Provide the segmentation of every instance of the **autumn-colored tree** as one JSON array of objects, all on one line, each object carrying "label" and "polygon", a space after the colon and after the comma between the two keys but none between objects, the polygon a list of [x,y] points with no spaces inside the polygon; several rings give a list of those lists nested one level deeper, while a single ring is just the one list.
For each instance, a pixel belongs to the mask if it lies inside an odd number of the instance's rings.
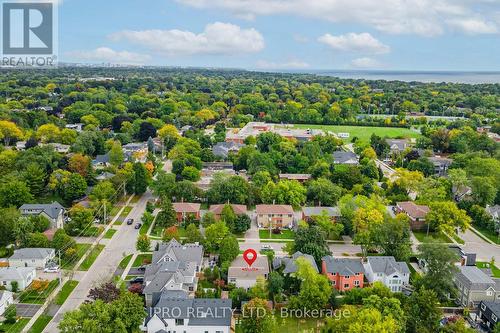
[{"label": "autumn-colored tree", "polygon": [[71,157],[68,162],[68,169],[73,172],[80,174],[82,177],[86,177],[88,175],[90,164],[90,158],[87,156],[78,153],[71,156]]},{"label": "autumn-colored tree", "polygon": [[12,139],[18,139],[22,138],[23,134],[22,130],[14,123],[10,121],[5,120],[1,120],[0,123],[0,137],[4,142],[6,146],[9,146]]},{"label": "autumn-colored tree", "polygon": [[173,239],[180,240],[180,235],[177,226],[172,226],[170,227],[165,229],[164,232],[163,237],[163,241],[167,242]]}]

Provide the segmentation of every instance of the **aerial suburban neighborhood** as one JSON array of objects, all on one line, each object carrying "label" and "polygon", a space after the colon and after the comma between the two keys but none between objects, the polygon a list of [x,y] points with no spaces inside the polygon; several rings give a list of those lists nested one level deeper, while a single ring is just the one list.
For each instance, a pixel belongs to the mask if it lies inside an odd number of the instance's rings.
[{"label": "aerial suburban neighborhood", "polygon": [[443,332],[500,332],[500,217],[500,149],[494,134],[500,134],[500,86],[343,79],[307,74],[182,69],[83,67],[64,66],[54,71],[4,71],[0,77],[0,332],[124,333],[383,332],[420,333]]}]

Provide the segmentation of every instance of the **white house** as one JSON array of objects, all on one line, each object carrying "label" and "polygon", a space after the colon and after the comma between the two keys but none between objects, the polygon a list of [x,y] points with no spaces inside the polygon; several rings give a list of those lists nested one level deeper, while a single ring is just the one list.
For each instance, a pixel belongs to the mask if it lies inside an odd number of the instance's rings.
[{"label": "white house", "polygon": [[33,267],[0,267],[0,286],[4,287],[8,290],[12,290],[12,283],[13,281],[17,282],[18,286],[18,290],[22,291],[28,287],[36,277],[36,269]]},{"label": "white house", "polygon": [[365,276],[370,283],[378,282],[382,283],[394,292],[400,292],[403,286],[409,284],[410,270],[405,262],[396,262],[395,258],[391,256],[385,256],[381,257],[368,257],[367,262],[363,264],[365,271]]},{"label": "white house", "polygon": [[25,216],[30,216],[41,215],[45,217],[49,220],[51,224],[51,228],[63,228],[65,208],[59,203],[55,201],[50,204],[24,204],[19,208],[22,215]]},{"label": "white house", "polygon": [[147,333],[170,332],[209,333],[229,333],[233,331],[232,309],[231,307],[232,303],[230,299],[197,299],[187,298],[178,293],[163,292],[154,306],[148,309],[148,315],[145,321],[145,329]]},{"label": "white house", "polygon": [[248,290],[255,285],[258,277],[262,275],[266,280],[270,272],[268,258],[265,256],[258,255],[254,263],[249,267],[247,263],[244,261],[243,256],[240,255],[234,260],[228,270],[228,283],[235,284],[236,287],[240,287]]},{"label": "white house", "polygon": [[9,305],[13,304],[14,300],[13,297],[13,293],[9,291],[5,290],[1,291],[0,292],[0,316],[2,316],[5,312]]},{"label": "white house", "polygon": [[9,266],[14,267],[34,267],[38,269],[42,269],[46,267],[49,263],[55,261],[55,250],[50,248],[22,248],[14,251],[13,255],[9,259]]}]

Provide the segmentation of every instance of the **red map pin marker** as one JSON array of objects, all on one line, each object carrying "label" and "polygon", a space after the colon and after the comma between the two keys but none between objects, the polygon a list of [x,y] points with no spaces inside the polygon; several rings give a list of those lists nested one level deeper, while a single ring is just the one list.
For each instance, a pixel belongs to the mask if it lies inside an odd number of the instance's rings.
[{"label": "red map pin marker", "polygon": [[244,251],[243,256],[244,259],[247,263],[250,268],[255,261],[256,261],[257,257],[257,252],[253,249],[246,249],[248,250]]}]

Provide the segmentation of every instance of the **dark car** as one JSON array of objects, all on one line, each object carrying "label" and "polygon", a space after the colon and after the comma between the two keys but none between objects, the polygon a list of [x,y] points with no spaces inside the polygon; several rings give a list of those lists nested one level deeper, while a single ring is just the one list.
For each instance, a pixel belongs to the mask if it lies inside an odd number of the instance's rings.
[{"label": "dark car", "polygon": [[131,218],[127,220],[127,225],[132,225],[134,221],[135,220]]},{"label": "dark car", "polygon": [[144,282],[144,278],[142,277],[135,277],[134,279],[130,280],[130,284],[142,283]]},{"label": "dark car", "polygon": [[135,229],[140,229],[142,225],[141,223],[137,223],[135,226]]},{"label": "dark car", "polygon": [[144,265],[139,267],[138,266],[138,270],[144,272],[146,270],[146,266]]}]

